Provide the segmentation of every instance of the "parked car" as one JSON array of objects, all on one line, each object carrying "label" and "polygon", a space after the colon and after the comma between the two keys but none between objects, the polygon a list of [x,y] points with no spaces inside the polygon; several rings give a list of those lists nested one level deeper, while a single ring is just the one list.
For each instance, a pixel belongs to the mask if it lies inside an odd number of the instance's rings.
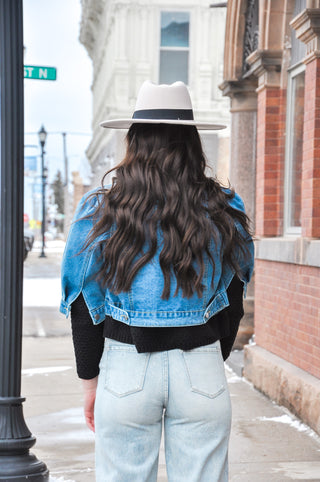
[{"label": "parked car", "polygon": [[33,232],[27,229],[24,229],[24,260],[26,259],[29,252],[32,249],[34,241],[34,237]]}]

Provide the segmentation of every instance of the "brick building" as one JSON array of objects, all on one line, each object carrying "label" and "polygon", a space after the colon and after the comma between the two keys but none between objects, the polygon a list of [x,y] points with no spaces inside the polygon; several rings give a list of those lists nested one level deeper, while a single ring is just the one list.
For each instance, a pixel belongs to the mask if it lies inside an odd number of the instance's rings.
[{"label": "brick building", "polygon": [[233,184],[244,199],[249,213],[255,222],[256,246],[256,261],[254,287],[254,320],[255,344],[245,346],[244,374],[259,389],[278,402],[286,406],[320,434],[320,31],[320,0],[233,0],[228,2],[225,45],[223,93],[231,98],[231,167],[230,176]]}]

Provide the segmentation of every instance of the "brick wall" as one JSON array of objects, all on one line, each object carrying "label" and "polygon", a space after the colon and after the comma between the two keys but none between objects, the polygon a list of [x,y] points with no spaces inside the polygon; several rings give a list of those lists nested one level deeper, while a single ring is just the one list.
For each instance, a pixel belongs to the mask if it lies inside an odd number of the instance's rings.
[{"label": "brick wall", "polygon": [[266,87],[258,93],[257,128],[257,156],[256,199],[256,234],[259,236],[277,236],[282,234],[283,224],[283,190],[284,168],[285,130],[286,104],[286,91],[276,87]]},{"label": "brick wall", "polygon": [[[257,344],[320,379],[320,268],[258,259],[256,263],[255,276],[255,335]],[[266,87],[259,90],[258,96],[257,147],[256,235],[263,237],[283,236],[283,204],[285,148],[286,92],[276,87]],[[306,64],[304,104],[304,117],[300,115],[303,126],[302,163],[302,173],[297,172],[297,181],[301,177],[301,190],[296,186],[293,195],[298,206],[301,200],[301,215],[302,237],[313,238],[320,237],[320,59],[314,59]]]},{"label": "brick wall", "polygon": [[319,268],[260,260],[256,260],[255,277],[255,339],[257,344],[313,375],[320,378],[320,283]]}]

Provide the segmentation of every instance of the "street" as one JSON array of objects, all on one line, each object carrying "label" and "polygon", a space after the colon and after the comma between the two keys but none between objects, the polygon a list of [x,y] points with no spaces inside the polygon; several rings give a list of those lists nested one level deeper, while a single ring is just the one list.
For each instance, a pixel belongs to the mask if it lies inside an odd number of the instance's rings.
[{"label": "street", "polygon": [[[64,243],[51,241],[46,248],[47,258],[39,258],[40,248],[36,245],[24,263],[24,304],[22,396],[26,397],[24,412],[27,425],[37,440],[33,451],[39,459],[46,463],[50,471],[52,482],[83,482],[94,481],[94,435],[86,428],[82,412],[82,396],[80,383],[76,375],[70,331],[70,321],[65,319],[58,311],[60,292],[59,270]],[[253,388],[248,382],[234,374],[226,364],[226,370],[231,394],[233,409],[233,422],[230,446],[230,482],[307,481],[320,481],[320,440],[311,429],[302,424],[286,410],[278,406]],[[166,481],[163,443],[160,455],[158,482]]]}]

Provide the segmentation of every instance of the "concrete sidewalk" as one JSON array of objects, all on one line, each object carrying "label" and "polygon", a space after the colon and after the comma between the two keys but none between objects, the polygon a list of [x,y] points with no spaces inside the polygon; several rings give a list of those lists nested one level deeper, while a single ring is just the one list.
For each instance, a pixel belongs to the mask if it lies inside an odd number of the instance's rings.
[{"label": "concrete sidewalk", "polygon": [[[25,337],[23,341],[23,374],[22,395],[27,397],[24,407],[25,416],[28,426],[37,439],[34,451],[38,457],[47,464],[53,481],[65,482],[70,481],[83,482],[94,481],[94,436],[85,426],[82,411],[82,400],[81,387],[75,373],[72,342],[69,336],[62,337]],[[233,426],[230,447],[230,480],[242,482],[301,480],[320,480],[320,445],[319,440],[310,429],[302,425],[286,411],[272,403],[247,383],[227,369],[233,407]],[[163,447],[161,452],[158,481],[166,481]]]},{"label": "concrete sidewalk", "polygon": [[[38,439],[33,451],[39,459],[46,463],[50,471],[52,482],[94,482],[94,435],[86,428],[82,412],[82,396],[81,387],[76,375],[69,323],[58,311],[54,304],[46,301],[41,293],[37,291],[38,306],[33,306],[32,291],[42,287],[45,292],[53,289],[54,282],[58,285],[58,275],[61,251],[49,250],[48,259],[39,260],[37,252],[31,253],[25,264],[25,292],[32,293],[25,298],[23,352],[22,397],[27,397],[24,407],[25,418],[29,428]],[[312,431],[302,424],[283,408],[277,406],[233,372],[226,366],[233,407],[233,422],[230,446],[230,481],[240,482],[299,481],[320,481],[320,440]],[[160,458],[158,482],[166,481],[164,453],[162,444]],[[38,279],[39,286],[34,285],[34,279]]]}]

